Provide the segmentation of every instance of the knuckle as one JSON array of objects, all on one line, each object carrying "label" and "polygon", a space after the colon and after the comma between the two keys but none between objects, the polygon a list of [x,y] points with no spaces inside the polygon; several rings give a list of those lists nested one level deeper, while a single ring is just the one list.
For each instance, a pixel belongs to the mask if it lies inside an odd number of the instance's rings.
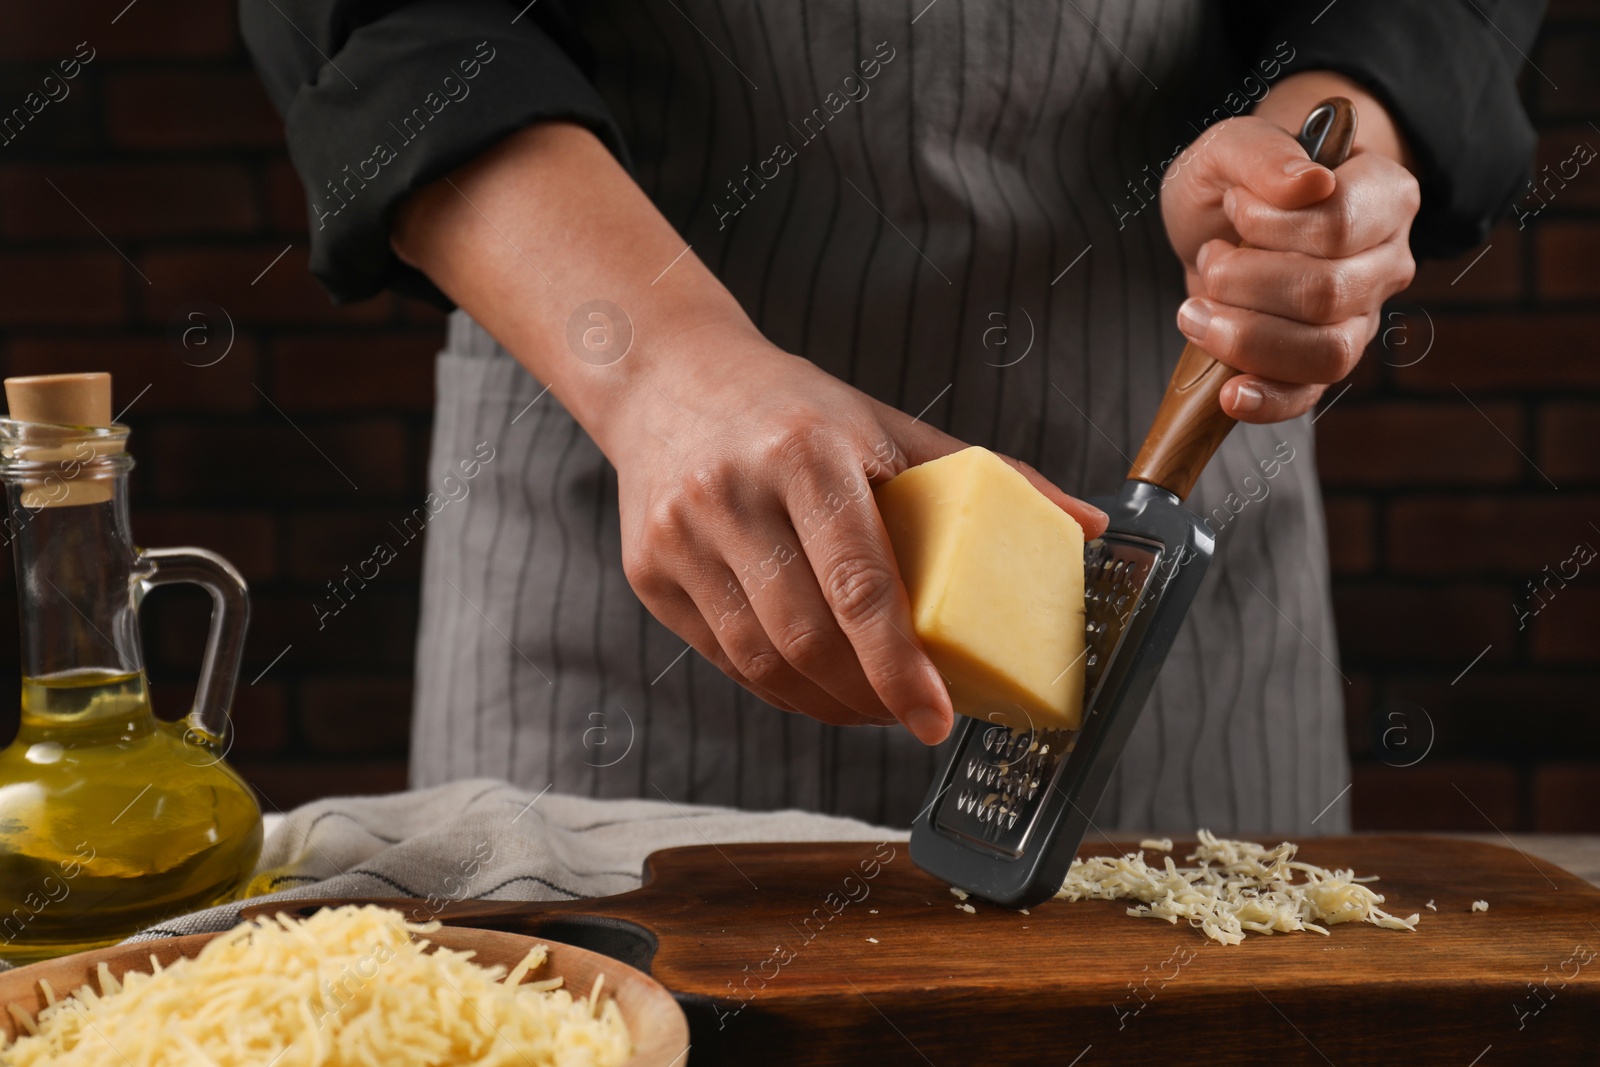
[{"label": "knuckle", "polygon": [[1218,252],[1210,255],[1204,267],[1200,272],[1200,278],[1207,294],[1215,299],[1221,298],[1229,279],[1228,261],[1232,258],[1228,253]]},{"label": "knuckle", "polygon": [[764,646],[741,651],[733,663],[744,678],[754,684],[770,690],[788,674],[790,669],[787,662],[775,648]]},{"label": "knuckle", "polygon": [[674,537],[675,532],[691,524],[692,504],[686,492],[680,487],[656,496],[645,509],[643,523],[638,540],[643,548],[652,548]]},{"label": "knuckle", "polygon": [[680,506],[687,505],[700,509],[725,510],[735,506],[737,499],[738,473],[731,465],[719,460],[703,462],[692,469],[685,478],[676,499]]},{"label": "knuckle", "polygon": [[658,557],[640,537],[623,546],[622,564],[625,577],[633,589],[643,598],[658,593],[661,587],[663,576]]},{"label": "knuckle", "polygon": [[1381,321],[1380,313],[1374,313],[1361,319],[1362,324],[1359,330],[1358,343],[1358,361],[1365,357],[1368,350],[1376,339]]},{"label": "knuckle", "polygon": [[1409,287],[1415,278],[1417,266],[1414,258],[1407,247],[1402,247],[1396,277],[1396,293]]},{"label": "knuckle", "polygon": [[1422,199],[1420,184],[1415,176],[1408,171],[1402,171],[1400,177],[1400,188],[1401,204],[1407,211],[1408,217],[1414,217],[1421,207]]},{"label": "knuckle", "polygon": [[1347,323],[1327,330],[1324,335],[1324,353],[1325,365],[1321,377],[1323,382],[1329,383],[1341,380],[1353,370],[1361,357],[1364,345]]},{"label": "knuckle", "polygon": [[834,660],[834,643],[827,629],[815,623],[803,622],[789,625],[778,637],[777,646],[784,659],[802,673],[809,675]]},{"label": "knuckle", "polygon": [[829,601],[840,620],[848,626],[858,626],[877,615],[893,590],[894,579],[888,568],[878,562],[847,558],[833,565],[829,570],[824,588]]},{"label": "knuckle", "polygon": [[1339,321],[1349,291],[1343,272],[1334,267],[1323,264],[1319,264],[1300,275],[1298,282],[1299,292],[1298,303],[1301,314],[1306,321],[1326,323]]},{"label": "knuckle", "polygon": [[[898,655],[877,657],[869,669],[865,668],[869,679],[869,683],[878,694],[900,694],[902,698],[919,689],[922,679],[917,664],[922,661],[918,656]],[[907,646],[900,644],[902,650]]]},{"label": "knuckle", "polygon": [[885,436],[861,457],[860,465],[864,481],[870,483],[889,479],[906,469],[909,464],[908,458],[893,437]]},{"label": "knuckle", "polygon": [[1348,253],[1359,227],[1356,206],[1350,197],[1339,197],[1326,214],[1323,229],[1323,234],[1326,244],[1325,254],[1330,257],[1339,257]]},{"label": "knuckle", "polygon": [[778,464],[781,470],[802,470],[814,467],[819,459],[829,451],[829,436],[824,430],[818,417],[808,414],[797,414],[781,422],[758,446],[763,457]]},{"label": "knuckle", "polygon": [[1242,351],[1250,349],[1256,332],[1257,314],[1249,311],[1238,313],[1229,310],[1219,313],[1214,313],[1206,336],[1205,351],[1214,358],[1223,362],[1230,362]]},{"label": "knuckle", "polygon": [[1235,230],[1246,240],[1253,244],[1261,244],[1264,205],[1258,202],[1252,197],[1236,196],[1234,203],[1233,220]]},{"label": "knuckle", "polygon": [[[674,541],[671,524],[654,521],[647,513],[646,521],[630,536],[623,537],[621,559],[624,576],[634,590],[644,600],[666,596],[674,586],[667,563],[669,557],[668,548]],[[667,510],[658,506],[652,506],[651,511]]]}]

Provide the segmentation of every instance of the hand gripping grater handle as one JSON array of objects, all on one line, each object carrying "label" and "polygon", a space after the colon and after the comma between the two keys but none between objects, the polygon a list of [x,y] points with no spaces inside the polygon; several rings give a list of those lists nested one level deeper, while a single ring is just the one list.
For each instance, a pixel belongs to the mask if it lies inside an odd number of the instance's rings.
[{"label": "hand gripping grater handle", "polygon": [[[1118,496],[1094,502],[1109,513],[1107,533],[1085,547],[1086,678],[1084,722],[1079,730],[1016,730],[968,718],[946,748],[926,804],[912,825],[911,856],[918,866],[951,885],[1005,906],[1026,907],[1050,898],[1061,885],[1083,839],[1093,827],[1092,816],[1208,566],[1215,544],[1208,528],[1180,505],[1235,422],[1220,409],[1219,389],[1236,372],[1191,344],[1183,351],[1150,432]],[[1311,157],[1331,169],[1343,162],[1354,140],[1355,110],[1348,100],[1334,97],[1312,110],[1298,139]]]},{"label": "hand gripping grater handle", "polygon": [[[1236,423],[1220,406],[1220,390],[1239,371],[1218,361],[1195,344],[1186,344],[1165,392],[1155,420],[1130,470],[1129,477],[1168,489],[1181,500],[1187,498],[1207,463]],[[1345,161],[1354,142],[1357,120],[1354,106],[1347,98],[1337,97],[1323,101],[1308,116],[1298,139],[1310,158],[1332,170]]]}]

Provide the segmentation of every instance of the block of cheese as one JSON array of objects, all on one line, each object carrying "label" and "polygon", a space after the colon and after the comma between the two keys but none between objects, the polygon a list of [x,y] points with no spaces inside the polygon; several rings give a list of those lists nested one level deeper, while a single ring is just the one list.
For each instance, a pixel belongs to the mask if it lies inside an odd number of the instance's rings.
[{"label": "block of cheese", "polygon": [[987,449],[971,447],[909,469],[874,490],[909,595],[916,634],[947,681],[956,713],[1018,729],[1079,728],[1081,721],[1085,668],[1084,535],[1079,523],[1038,491],[1022,474]]}]

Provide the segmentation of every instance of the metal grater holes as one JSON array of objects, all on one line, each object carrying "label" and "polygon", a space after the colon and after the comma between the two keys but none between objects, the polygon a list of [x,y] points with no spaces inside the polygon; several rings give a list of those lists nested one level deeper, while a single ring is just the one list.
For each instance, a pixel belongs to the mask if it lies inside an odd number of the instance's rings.
[{"label": "metal grater holes", "polygon": [[994,830],[1010,830],[1031,807],[1042,789],[1047,788],[1059,760],[1073,749],[1074,731],[1015,731],[999,726],[989,726],[980,731],[981,751],[969,756],[963,765],[964,779],[957,789],[955,799],[957,810],[974,817],[982,827]]},{"label": "metal grater holes", "polygon": [[[997,724],[975,726],[958,751],[948,792],[933,818],[943,832],[959,835],[1003,854],[1020,855],[1027,844],[1036,816],[1049,795],[1065,759],[1077,745],[1077,730],[1015,731]],[[1085,547],[1085,714],[1091,714],[1090,699],[1121,640],[1160,553],[1144,546],[1114,539],[1100,539]]]}]

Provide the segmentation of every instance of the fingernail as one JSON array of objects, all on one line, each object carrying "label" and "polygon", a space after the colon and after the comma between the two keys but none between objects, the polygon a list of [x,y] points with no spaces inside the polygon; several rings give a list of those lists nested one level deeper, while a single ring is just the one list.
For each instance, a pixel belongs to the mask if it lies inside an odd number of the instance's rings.
[{"label": "fingernail", "polygon": [[1264,395],[1258,387],[1248,384],[1242,384],[1235,387],[1233,410],[1237,413],[1252,413],[1261,407],[1264,401]]},{"label": "fingernail", "polygon": [[941,742],[949,734],[949,729],[942,715],[936,710],[930,707],[915,708],[908,713],[904,721],[907,728],[925,745],[932,746]]},{"label": "fingernail", "polygon": [[1197,255],[1196,264],[1196,268],[1198,272],[1203,273],[1211,253],[1212,245],[1208,242],[1202,246]]},{"label": "fingernail", "polygon": [[1224,193],[1222,204],[1224,213],[1230,222],[1233,222],[1237,203],[1237,197],[1234,189],[1230,188]]},{"label": "fingernail", "polygon": [[1283,168],[1284,174],[1291,179],[1298,178],[1314,170],[1321,169],[1320,165],[1308,158],[1288,161]]},{"label": "fingernail", "polygon": [[1197,343],[1203,343],[1207,332],[1211,315],[1204,305],[1194,298],[1190,298],[1181,305],[1178,312],[1179,327],[1187,337]]}]

